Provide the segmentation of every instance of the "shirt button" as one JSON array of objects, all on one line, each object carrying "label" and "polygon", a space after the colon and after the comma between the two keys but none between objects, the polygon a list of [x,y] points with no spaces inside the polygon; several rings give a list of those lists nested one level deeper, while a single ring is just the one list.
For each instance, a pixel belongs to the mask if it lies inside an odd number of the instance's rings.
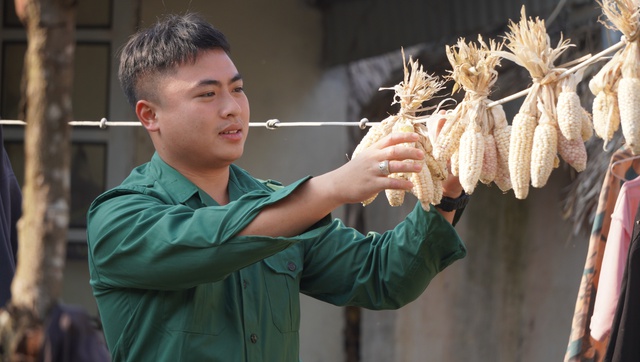
[{"label": "shirt button", "polygon": [[295,263],[291,262],[290,261],[287,265],[287,268],[291,271],[295,271],[297,267]]},{"label": "shirt button", "polygon": [[245,280],[243,280],[242,284],[244,289],[246,289],[249,283]]},{"label": "shirt button", "polygon": [[251,334],[250,338],[251,342],[255,344],[256,343],[257,343],[258,338],[256,334]]}]

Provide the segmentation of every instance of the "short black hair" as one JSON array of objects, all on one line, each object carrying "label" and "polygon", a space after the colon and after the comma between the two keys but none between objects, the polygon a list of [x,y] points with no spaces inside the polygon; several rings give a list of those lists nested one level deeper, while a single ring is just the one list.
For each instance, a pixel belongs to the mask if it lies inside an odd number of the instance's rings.
[{"label": "short black hair", "polygon": [[209,23],[196,13],[187,13],[183,15],[167,15],[157,21],[153,26],[139,31],[131,36],[121,51],[118,77],[128,102],[133,108],[142,95],[146,97],[151,95],[144,92],[152,92],[153,87],[142,87],[139,83],[141,79],[150,75],[159,75],[171,71],[177,66],[189,62],[194,62],[199,54],[204,51],[218,48],[230,53],[230,46],[224,34]]}]

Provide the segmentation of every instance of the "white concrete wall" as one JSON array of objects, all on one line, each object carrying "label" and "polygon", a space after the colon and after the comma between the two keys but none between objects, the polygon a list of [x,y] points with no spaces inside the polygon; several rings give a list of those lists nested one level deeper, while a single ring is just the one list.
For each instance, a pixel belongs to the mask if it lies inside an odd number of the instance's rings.
[{"label": "white concrete wall", "polygon": [[588,236],[571,237],[570,227],[562,221],[559,203],[562,188],[569,181],[561,170],[555,170],[546,188],[532,190],[527,200],[516,200],[512,192],[504,195],[495,187],[478,186],[460,223],[457,227],[468,249],[467,257],[453,264],[435,278],[422,296],[412,303],[397,311],[373,312],[363,312],[363,361],[372,362],[392,361],[397,362],[429,361],[452,362],[513,362],[562,361],[566,350],[579,285],[587,250]]}]

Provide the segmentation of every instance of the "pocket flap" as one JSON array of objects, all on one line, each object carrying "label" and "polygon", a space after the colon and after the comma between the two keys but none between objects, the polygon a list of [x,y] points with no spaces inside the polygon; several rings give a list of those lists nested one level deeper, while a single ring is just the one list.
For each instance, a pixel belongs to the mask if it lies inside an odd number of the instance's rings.
[{"label": "pocket flap", "polygon": [[262,261],[274,272],[280,274],[285,274],[295,279],[303,269],[303,266],[301,248],[296,245],[290,247]]}]

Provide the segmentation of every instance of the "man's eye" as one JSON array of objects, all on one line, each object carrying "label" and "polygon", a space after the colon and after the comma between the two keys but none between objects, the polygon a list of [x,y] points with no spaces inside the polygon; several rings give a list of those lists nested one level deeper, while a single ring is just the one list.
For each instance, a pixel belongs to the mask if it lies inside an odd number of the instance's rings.
[{"label": "man's eye", "polygon": [[240,93],[244,92],[244,88],[242,87],[237,87],[233,90],[236,92]]},{"label": "man's eye", "polygon": [[215,95],[215,92],[207,92],[201,95],[203,97],[211,97]]}]

